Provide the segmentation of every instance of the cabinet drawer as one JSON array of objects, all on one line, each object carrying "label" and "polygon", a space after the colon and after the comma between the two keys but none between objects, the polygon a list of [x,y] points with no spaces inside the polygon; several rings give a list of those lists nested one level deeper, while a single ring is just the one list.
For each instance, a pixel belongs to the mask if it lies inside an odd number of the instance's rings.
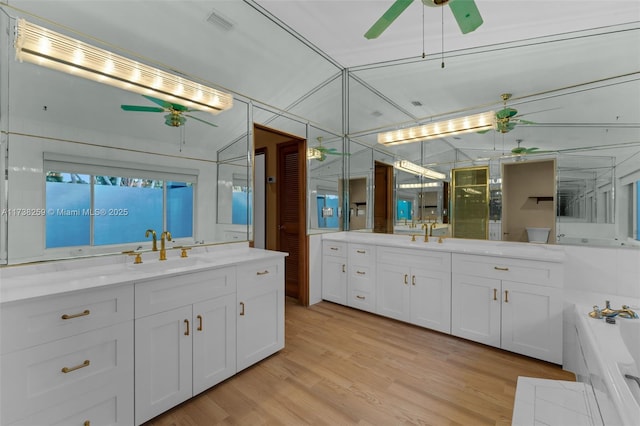
[{"label": "cabinet drawer", "polygon": [[257,289],[262,288],[268,289],[281,286],[284,275],[284,265],[282,260],[278,259],[279,260],[266,261],[255,263],[240,264],[238,272],[238,287],[246,288],[249,286]]},{"label": "cabinet drawer", "polygon": [[347,243],[343,242],[327,241],[323,241],[323,256],[335,256],[346,257],[347,253]]},{"label": "cabinet drawer", "polygon": [[81,291],[63,295],[3,305],[0,313],[2,338],[2,353],[7,353],[48,342],[133,319],[133,284],[121,286]]},{"label": "cabinet drawer", "polygon": [[358,244],[349,243],[348,248],[348,255],[349,263],[352,264],[375,265],[375,247],[370,245]]},{"label": "cabinet drawer", "polygon": [[363,310],[370,312],[375,313],[376,306],[375,297],[375,291],[367,291],[359,289],[354,289],[350,291],[348,298],[347,305],[351,307]]},{"label": "cabinet drawer", "polygon": [[381,263],[404,266],[417,266],[431,270],[444,271],[451,271],[451,254],[448,252],[434,251],[418,249],[409,249],[390,247],[378,247],[376,259],[378,263]]},{"label": "cabinet drawer", "polygon": [[453,272],[458,273],[502,280],[506,280],[555,287],[562,287],[563,279],[563,268],[562,264],[558,263],[521,259],[460,254],[453,254]]},{"label": "cabinet drawer", "polygon": [[349,265],[350,274],[349,279],[349,284],[350,288],[371,291],[375,288],[375,278],[374,274],[375,270],[375,266],[363,265]]},{"label": "cabinet drawer", "polygon": [[41,411],[13,423],[9,426],[28,426],[39,425],[62,426],[76,425],[81,426],[85,424],[95,425],[128,426],[134,424],[133,391],[132,383],[125,388],[116,386],[109,386],[87,393],[56,406]]},{"label": "cabinet drawer", "polygon": [[142,282],[135,283],[135,316],[138,318],[179,307],[195,303],[199,301],[217,297],[235,292],[236,288],[236,267],[228,267],[185,274]]},{"label": "cabinet drawer", "polygon": [[1,405],[2,419],[0,423],[9,424],[39,412],[81,397],[89,392],[120,383],[132,392],[133,386],[133,321],[128,321],[119,324],[15,352],[1,356],[2,380],[1,384],[2,400]]}]

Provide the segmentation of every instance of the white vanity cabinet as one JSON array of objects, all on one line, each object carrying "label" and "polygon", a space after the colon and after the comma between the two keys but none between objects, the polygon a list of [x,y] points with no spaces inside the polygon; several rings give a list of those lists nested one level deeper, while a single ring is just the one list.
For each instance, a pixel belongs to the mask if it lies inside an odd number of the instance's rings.
[{"label": "white vanity cabinet", "polygon": [[545,261],[453,253],[452,293],[452,334],[464,338],[558,364],[562,364],[562,295],[563,267],[561,263]]},{"label": "white vanity cabinet", "polygon": [[47,425],[94,424],[131,425],[134,418],[133,396],[134,392],[133,371],[133,287],[131,283],[107,288],[91,289],[2,304],[1,312],[2,351],[0,364],[2,401],[0,423],[4,425]]},{"label": "white vanity cabinet", "polygon": [[376,265],[376,246],[365,244],[349,243],[347,255],[348,272],[347,281],[347,305],[356,308],[366,311],[376,313],[376,281],[375,277]]},{"label": "white vanity cabinet", "polygon": [[377,307],[376,312],[381,315],[412,323],[421,326],[450,334],[451,290],[451,256],[450,252],[378,246],[377,251]]},{"label": "white vanity cabinet", "polygon": [[323,241],[322,256],[322,299],[333,302],[345,305],[347,304],[347,295],[348,291],[347,286],[348,278],[347,263],[347,243],[336,241]]},{"label": "white vanity cabinet", "polygon": [[275,353],[284,347],[284,263],[281,259],[257,262],[243,265],[238,271],[237,300],[237,372]]},{"label": "white vanity cabinet", "polygon": [[135,410],[136,424],[140,424],[229,377],[236,373],[236,267],[225,267],[135,283]]}]

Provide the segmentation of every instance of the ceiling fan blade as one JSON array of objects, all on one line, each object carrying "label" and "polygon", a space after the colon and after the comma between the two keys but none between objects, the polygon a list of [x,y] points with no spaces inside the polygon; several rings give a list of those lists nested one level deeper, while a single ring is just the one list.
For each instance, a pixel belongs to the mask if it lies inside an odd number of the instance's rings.
[{"label": "ceiling fan blade", "polygon": [[191,115],[185,114],[183,114],[187,117],[191,118],[195,120],[214,127],[218,127],[216,124],[206,121]]},{"label": "ceiling fan blade", "polygon": [[414,0],[396,0],[393,4],[373,25],[365,34],[365,38],[370,39],[374,39],[381,35],[391,24]]},{"label": "ceiling fan blade", "polygon": [[473,31],[483,24],[483,20],[477,7],[474,0],[450,0],[448,4],[459,26],[462,33],[465,34]]},{"label": "ceiling fan blade", "polygon": [[182,105],[173,103],[156,98],[146,95],[141,95],[144,97],[152,102],[153,102],[165,108],[166,109],[173,109],[179,111],[191,111],[186,107]]},{"label": "ceiling fan blade", "polygon": [[163,112],[166,110],[165,109],[157,107],[142,106],[128,105],[121,105],[121,109],[128,111],[150,112]]}]

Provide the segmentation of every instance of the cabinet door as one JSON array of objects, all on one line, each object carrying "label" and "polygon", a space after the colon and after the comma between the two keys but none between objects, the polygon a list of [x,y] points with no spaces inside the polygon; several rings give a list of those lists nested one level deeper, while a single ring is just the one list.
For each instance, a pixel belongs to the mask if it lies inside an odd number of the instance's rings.
[{"label": "cabinet door", "polygon": [[269,286],[265,288],[253,287],[242,292],[240,286],[238,292],[237,335],[237,370],[239,371],[259,361],[276,352],[284,347],[284,286],[281,284],[275,287]]},{"label": "cabinet door", "polygon": [[347,274],[346,257],[339,257],[323,256],[322,279],[322,298],[325,300],[346,305],[347,301]]},{"label": "cabinet door", "polygon": [[410,292],[409,287],[411,278],[409,272],[410,267],[379,263],[377,270],[377,307],[376,312],[381,315],[404,321],[409,321],[409,302]]},{"label": "cabinet door", "polygon": [[192,396],[192,335],[193,331],[192,316],[192,306],[190,305],[135,320],[135,410],[136,424],[140,424],[184,401]]},{"label": "cabinet door", "polygon": [[538,286],[510,281],[502,281],[502,348],[511,351],[558,364],[562,364],[562,305],[561,290],[557,288]]},{"label": "cabinet door", "polygon": [[236,297],[232,294],[203,302],[193,305],[193,394],[195,395],[234,375],[236,371],[236,346],[235,307]]},{"label": "cabinet door", "polygon": [[500,347],[500,338],[501,284],[500,280],[454,273],[452,279],[452,294],[451,333],[457,336],[496,347]]},{"label": "cabinet door", "polygon": [[414,324],[447,333],[451,333],[451,276],[450,272],[438,271],[433,271],[428,269],[416,268],[411,269],[411,286],[410,309],[411,315],[410,322]]}]

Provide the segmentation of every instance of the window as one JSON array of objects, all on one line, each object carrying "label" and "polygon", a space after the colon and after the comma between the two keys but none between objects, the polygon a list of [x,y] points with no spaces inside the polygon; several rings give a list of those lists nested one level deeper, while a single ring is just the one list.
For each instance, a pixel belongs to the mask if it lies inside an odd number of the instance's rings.
[{"label": "window", "polygon": [[45,160],[46,177],[45,190],[46,226],[45,249],[75,246],[96,246],[147,241],[145,234],[146,229],[155,229],[158,234],[164,230],[169,230],[174,238],[189,238],[193,236],[194,199],[194,188],[197,176],[161,171],[127,169],[122,167],[97,166],[66,161]]}]

